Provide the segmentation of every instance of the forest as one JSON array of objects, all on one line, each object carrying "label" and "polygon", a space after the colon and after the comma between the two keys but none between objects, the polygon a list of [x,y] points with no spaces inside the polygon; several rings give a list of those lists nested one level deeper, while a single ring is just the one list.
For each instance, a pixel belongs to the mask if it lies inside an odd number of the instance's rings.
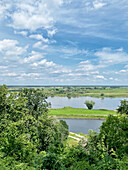
[{"label": "forest", "polygon": [[8,169],[17,170],[39,170],[43,169],[48,170],[67,170],[65,169],[74,170],[102,170],[100,169],[106,170],[110,169],[123,170],[128,170],[128,101],[122,101],[120,106],[117,109],[118,113],[116,115],[108,115],[106,119],[100,128],[100,132],[98,133],[94,131],[89,131],[88,140],[81,139],[78,144],[73,145],[69,145],[67,141],[69,133],[68,126],[65,121],[56,119],[56,117],[49,114],[49,104],[46,100],[47,98],[46,94],[41,91],[37,89],[31,89],[25,88],[21,90],[14,93],[8,89],[6,85],[2,85],[0,88],[0,169],[4,170]]}]

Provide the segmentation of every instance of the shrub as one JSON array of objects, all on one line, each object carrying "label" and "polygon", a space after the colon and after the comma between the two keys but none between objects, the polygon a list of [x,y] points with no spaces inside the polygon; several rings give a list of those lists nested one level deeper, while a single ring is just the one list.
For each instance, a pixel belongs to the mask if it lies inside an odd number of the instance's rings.
[{"label": "shrub", "polygon": [[124,100],[121,100],[121,105],[117,108],[117,112],[121,114],[128,114],[128,102],[125,98]]}]

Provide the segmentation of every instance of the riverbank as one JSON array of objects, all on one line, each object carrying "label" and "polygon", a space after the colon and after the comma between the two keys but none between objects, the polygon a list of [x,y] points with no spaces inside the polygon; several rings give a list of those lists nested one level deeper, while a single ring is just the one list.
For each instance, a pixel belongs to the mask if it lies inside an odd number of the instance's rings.
[{"label": "riverbank", "polygon": [[84,109],[80,108],[64,107],[65,108],[57,109],[49,109],[49,114],[53,116],[56,116],[58,118],[65,118],[69,119],[67,118],[74,119],[72,118],[79,119],[106,119],[108,115],[116,115],[116,111],[102,109],[96,110],[93,109],[93,110]]}]

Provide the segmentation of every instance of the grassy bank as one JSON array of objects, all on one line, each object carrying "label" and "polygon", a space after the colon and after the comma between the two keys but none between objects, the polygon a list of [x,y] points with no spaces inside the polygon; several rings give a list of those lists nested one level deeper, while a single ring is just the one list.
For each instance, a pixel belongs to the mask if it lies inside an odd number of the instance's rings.
[{"label": "grassy bank", "polygon": [[59,118],[74,118],[89,119],[106,119],[107,116],[111,114],[112,115],[116,115],[116,111],[106,110],[102,109],[98,110],[91,110],[79,108],[65,107],[64,108],[58,109],[49,109],[49,111],[50,115],[54,115]]}]

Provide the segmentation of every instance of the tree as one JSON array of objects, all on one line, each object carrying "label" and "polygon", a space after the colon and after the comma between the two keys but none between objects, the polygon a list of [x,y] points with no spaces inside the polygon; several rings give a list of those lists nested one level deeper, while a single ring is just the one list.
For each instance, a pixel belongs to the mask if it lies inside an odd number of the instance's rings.
[{"label": "tree", "polygon": [[86,104],[87,108],[91,110],[93,107],[95,103],[95,102],[91,100],[92,101],[86,100],[84,104]]},{"label": "tree", "polygon": [[121,114],[128,114],[128,102],[125,98],[124,100],[121,100],[121,105],[117,108],[117,112]]},{"label": "tree", "polygon": [[[14,161],[11,161],[9,167],[13,164],[26,164],[30,166],[34,166],[36,157],[40,156],[42,151],[51,152],[56,153],[59,147],[63,147],[63,142],[67,139],[68,133],[68,126],[63,122],[61,122],[55,118],[48,115],[48,107],[49,105],[46,100],[46,96],[45,96],[36,90],[32,89],[25,89],[21,92],[14,93],[10,93],[5,85],[0,87],[0,154],[5,155],[1,157],[0,156],[0,160],[6,158]],[[8,168],[12,169],[11,167]]]}]

